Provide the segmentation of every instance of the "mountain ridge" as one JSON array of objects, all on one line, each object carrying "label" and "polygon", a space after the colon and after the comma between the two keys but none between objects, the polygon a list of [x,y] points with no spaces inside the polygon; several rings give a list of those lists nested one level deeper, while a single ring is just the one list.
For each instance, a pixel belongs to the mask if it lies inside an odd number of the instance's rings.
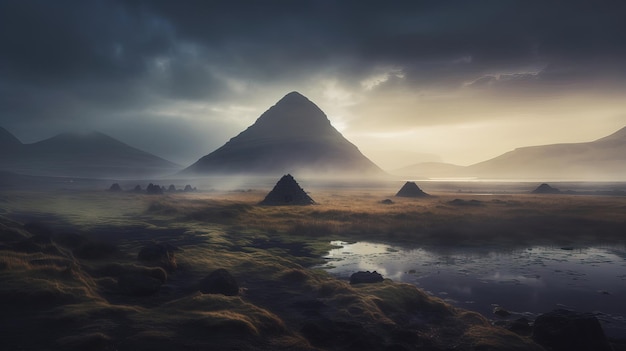
[{"label": "mountain ridge", "polygon": [[[0,149],[0,169],[17,173],[39,176],[99,177],[135,177],[174,173],[180,169],[179,165],[157,156],[131,146],[103,133],[94,131],[89,133],[61,133],[52,137],[28,144],[14,143],[14,147]],[[3,127],[0,131],[0,142],[13,139],[20,141]]]},{"label": "mountain ridge", "polygon": [[428,163],[412,165],[392,173],[405,176],[415,176],[424,178],[447,177],[472,177],[486,179],[580,179],[596,180],[600,179],[615,180],[626,180],[626,126],[607,136],[589,142],[552,144],[520,147],[490,159],[467,166],[461,166],[438,163]]}]

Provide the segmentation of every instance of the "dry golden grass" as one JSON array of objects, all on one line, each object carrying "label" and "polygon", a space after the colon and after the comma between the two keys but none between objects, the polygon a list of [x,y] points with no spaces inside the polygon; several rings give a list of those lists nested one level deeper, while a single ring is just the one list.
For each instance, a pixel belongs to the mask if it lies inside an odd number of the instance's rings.
[{"label": "dry golden grass", "polygon": [[[379,350],[396,344],[410,350],[429,347],[433,350],[456,349],[539,350],[530,340],[491,325],[481,315],[457,309],[413,286],[386,281],[380,284],[353,286],[307,266],[320,262],[319,256],[329,249],[329,240],[359,240],[400,241],[406,244],[509,245],[576,242],[595,243],[624,243],[626,198],[593,196],[479,195],[441,193],[425,199],[393,199],[393,205],[379,203],[391,195],[382,190],[353,189],[346,191],[319,190],[312,194],[318,205],[291,207],[266,207],[256,205],[265,195],[264,191],[180,194],[158,196],[97,192],[9,193],[2,212],[18,220],[36,220],[48,225],[55,234],[42,244],[21,245],[34,235],[14,220],[0,217],[0,298],[14,303],[0,324],[15,332],[7,345],[17,348],[87,349],[154,350],[223,348],[275,350],[342,349],[359,347],[359,341]],[[227,268],[240,283],[242,294],[236,297],[198,294],[196,283],[215,269]],[[166,242],[180,249],[175,252],[179,268],[170,272],[137,261],[137,253],[147,242]],[[166,283],[158,294],[145,297],[126,296],[117,286],[117,277],[128,272],[153,276]],[[80,246],[71,244],[74,239],[98,244],[91,247],[97,255],[74,255]],[[40,340],[30,340],[19,328],[39,333]]]}]

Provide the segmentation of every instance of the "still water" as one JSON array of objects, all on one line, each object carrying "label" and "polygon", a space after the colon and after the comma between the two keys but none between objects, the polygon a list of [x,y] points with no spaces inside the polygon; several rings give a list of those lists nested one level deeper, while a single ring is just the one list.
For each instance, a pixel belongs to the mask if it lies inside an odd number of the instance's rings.
[{"label": "still water", "polygon": [[489,318],[498,319],[493,313],[494,307],[499,306],[513,313],[510,318],[528,317],[533,318],[542,313],[558,308],[563,308],[584,312],[594,312],[601,321],[608,336],[626,338],[626,248],[596,247],[585,248],[535,247],[507,251],[485,248],[408,248],[377,243],[363,242],[351,243],[335,241],[331,243],[339,247],[330,251],[326,257],[328,261],[322,268],[337,276],[347,279],[356,271],[376,271],[393,281],[411,283],[423,289],[432,295],[437,296],[458,307],[479,312]]}]

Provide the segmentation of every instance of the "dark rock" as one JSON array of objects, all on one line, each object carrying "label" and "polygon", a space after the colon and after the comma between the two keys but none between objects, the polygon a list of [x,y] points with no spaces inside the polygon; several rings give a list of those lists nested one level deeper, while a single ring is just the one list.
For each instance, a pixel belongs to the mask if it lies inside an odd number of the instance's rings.
[{"label": "dark rock", "polygon": [[424,192],[417,186],[415,182],[406,182],[401,189],[397,192],[396,197],[426,197],[430,196],[430,195]]},{"label": "dark rock", "polygon": [[289,174],[282,177],[276,184],[271,192],[266,196],[264,200],[259,203],[262,205],[310,205],[315,203],[299,185],[293,177]]},{"label": "dark rock", "polygon": [[239,285],[235,279],[227,270],[223,269],[217,269],[200,281],[199,286],[199,290],[204,294],[222,294],[228,296],[235,296],[239,294]]},{"label": "dark rock", "polygon": [[156,185],[151,183],[147,186],[146,191],[147,194],[151,194],[158,195],[163,194],[163,189],[158,185]]},{"label": "dark rock", "polygon": [[531,192],[534,194],[558,194],[562,192],[559,189],[551,187],[551,186],[545,183],[543,183],[534,190]]},{"label": "dark rock", "polygon": [[113,192],[121,192],[122,190],[122,189],[118,183],[113,183],[108,190],[108,191]]},{"label": "dark rock", "polygon": [[177,249],[173,246],[165,243],[150,243],[142,248],[138,254],[138,260],[149,263],[156,264],[168,270],[172,270],[177,268],[177,264],[174,251]]},{"label": "dark rock", "polygon": [[558,309],[539,316],[534,323],[532,336],[534,341],[552,351],[611,351],[612,349],[597,318],[592,313],[581,313],[562,309]]},{"label": "dark rock", "polygon": [[162,285],[162,281],[153,277],[144,274],[134,273],[127,273],[119,276],[118,281],[118,287],[122,293],[134,296],[148,296],[157,293],[160,289]]},{"label": "dark rock", "polygon": [[367,271],[358,271],[360,272],[353,273],[350,277],[350,284],[359,284],[376,283],[381,282],[384,280],[383,276],[375,271],[371,272]]},{"label": "dark rock", "polygon": [[385,199],[380,202],[383,204],[393,204],[394,202],[390,199]]}]

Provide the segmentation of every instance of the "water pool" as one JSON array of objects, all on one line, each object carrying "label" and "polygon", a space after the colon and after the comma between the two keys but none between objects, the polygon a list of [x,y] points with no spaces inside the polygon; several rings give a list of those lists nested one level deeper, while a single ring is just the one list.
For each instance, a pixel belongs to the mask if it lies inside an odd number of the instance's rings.
[{"label": "water pool", "polygon": [[366,270],[380,272],[385,278],[416,285],[432,295],[437,296],[456,306],[481,313],[489,318],[498,318],[492,314],[495,307],[499,306],[513,313],[512,318],[523,316],[533,318],[542,313],[558,308],[564,308],[584,312],[594,312],[601,321],[608,336],[626,339],[626,247],[590,247],[582,248],[538,247],[510,250],[498,248],[482,248],[436,247],[408,248],[380,243],[364,242],[351,243],[334,241],[335,247],[325,257],[328,261],[322,268],[339,277],[347,279],[353,272]]}]

